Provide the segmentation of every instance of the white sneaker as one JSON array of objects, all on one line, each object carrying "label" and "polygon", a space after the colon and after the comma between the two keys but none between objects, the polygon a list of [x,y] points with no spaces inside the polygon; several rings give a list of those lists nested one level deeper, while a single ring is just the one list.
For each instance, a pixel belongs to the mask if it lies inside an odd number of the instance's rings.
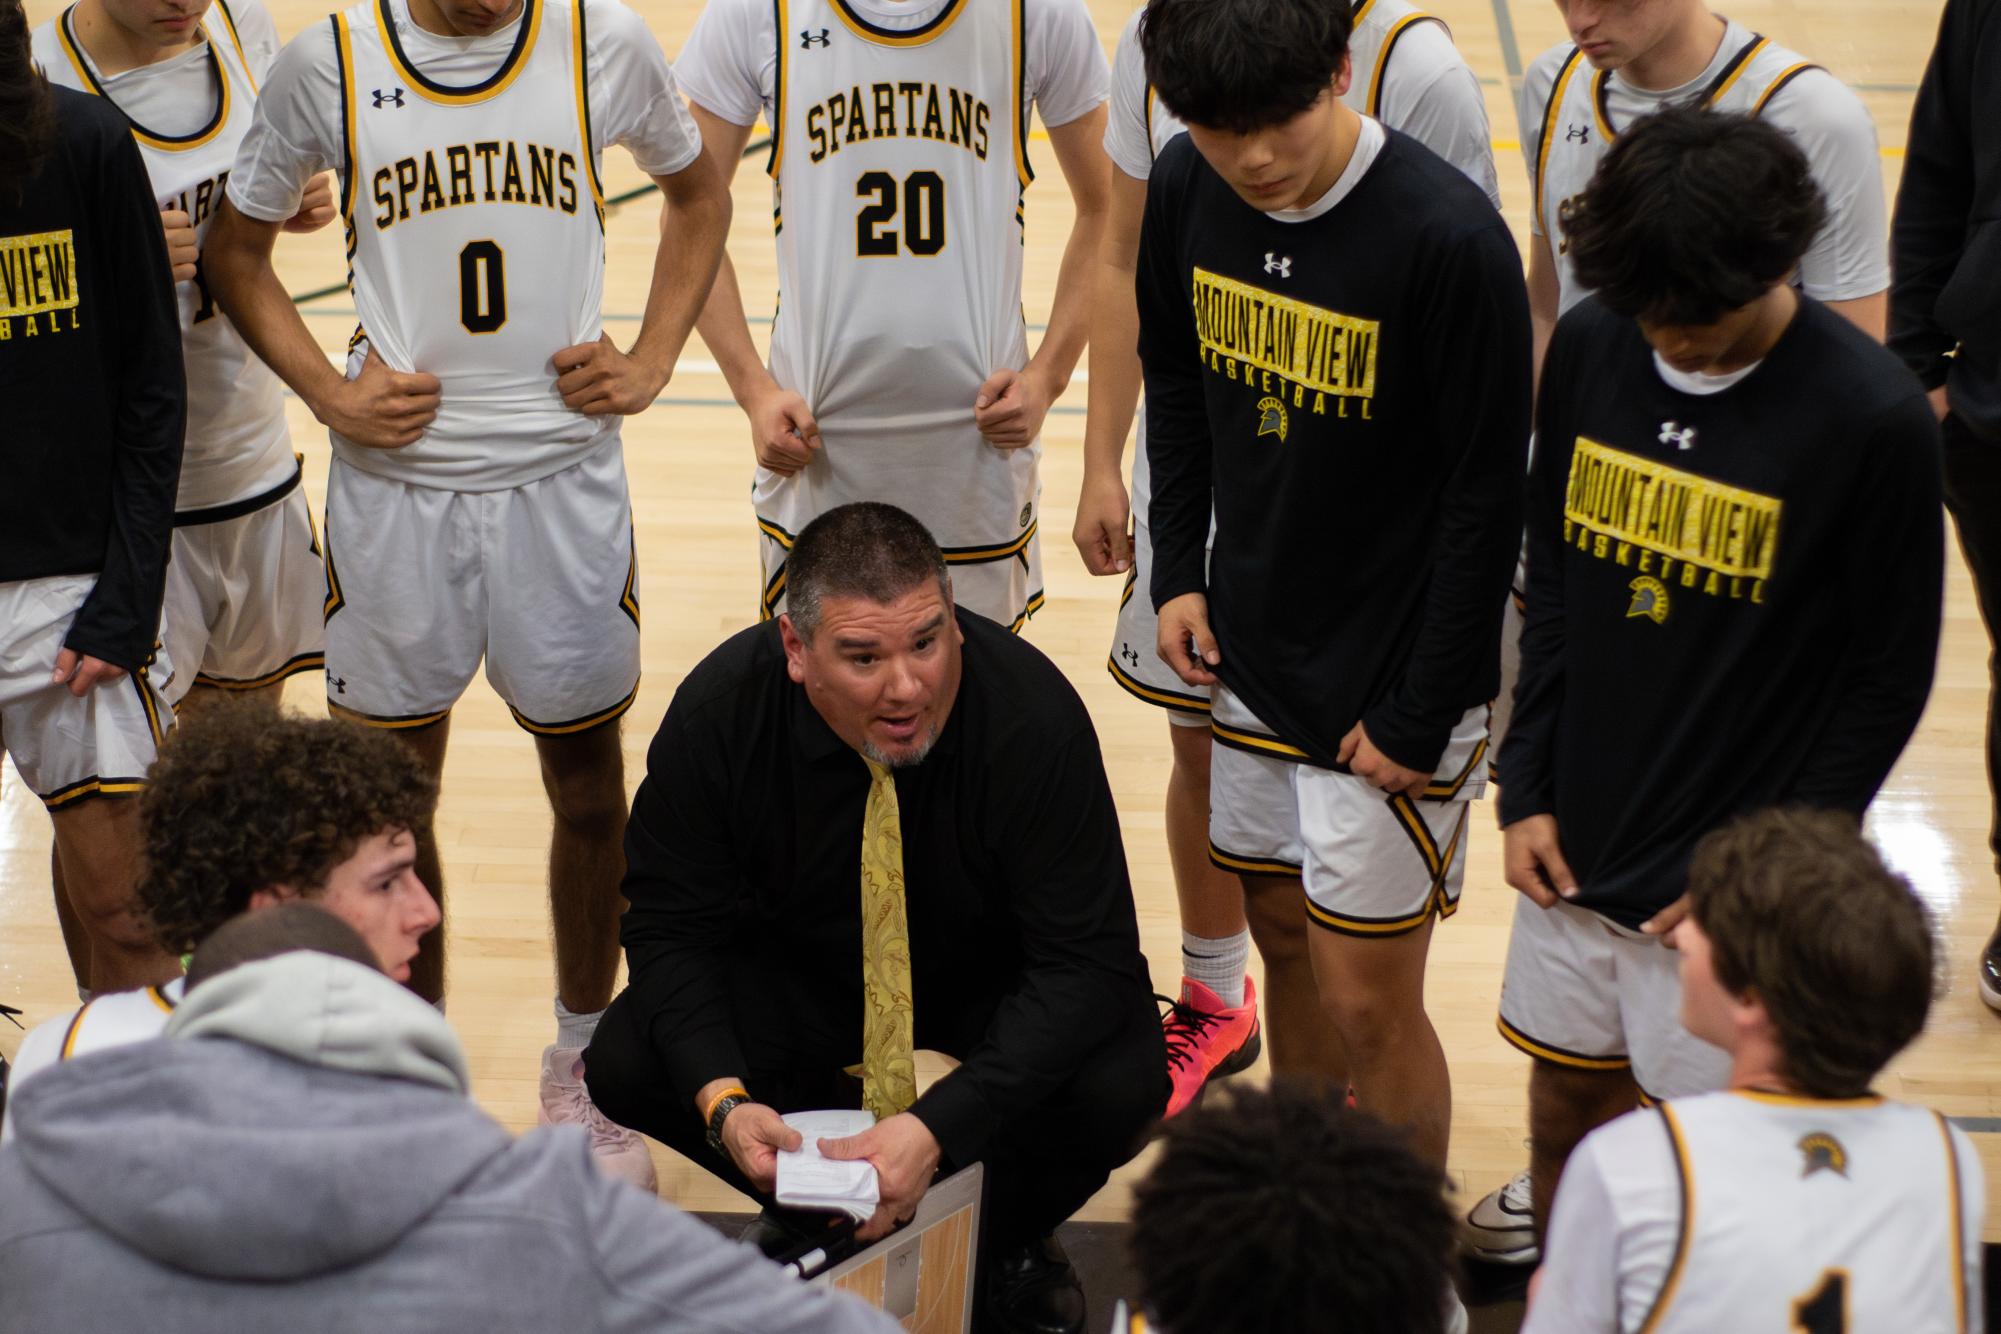
[{"label": "white sneaker", "polygon": [[1500,1188],[1478,1201],[1467,1214],[1462,1229],[1462,1238],[1467,1250],[1475,1257],[1493,1263],[1516,1265],[1535,1265],[1540,1259],[1534,1232],[1533,1192],[1530,1174],[1524,1170]]},{"label": "white sneaker", "polygon": [[600,1169],[608,1176],[657,1194],[657,1176],[643,1136],[606,1118],[591,1101],[583,1079],[583,1063],[579,1049],[551,1047],[544,1049],[540,1079],[538,1125],[580,1125],[588,1131],[594,1156]]}]

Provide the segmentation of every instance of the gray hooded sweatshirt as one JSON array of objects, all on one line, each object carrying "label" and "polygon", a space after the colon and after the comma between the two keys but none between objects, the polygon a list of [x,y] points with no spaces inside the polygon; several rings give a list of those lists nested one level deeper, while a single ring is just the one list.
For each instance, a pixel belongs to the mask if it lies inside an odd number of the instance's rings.
[{"label": "gray hooded sweatshirt", "polygon": [[843,1295],[802,1285],[756,1254],[646,1194],[600,1176],[579,1128],[534,1131],[518,1140],[470,1102],[463,1049],[438,1012],[377,972],[327,955],[298,953],[240,967],[196,987],[175,1013],[164,1038],[76,1058],[27,1082],[10,1110],[18,1137],[0,1152],[0,1334],[128,1330],[159,1334],[375,1332],[743,1331],[747,1334],[890,1334],[899,1324]]}]

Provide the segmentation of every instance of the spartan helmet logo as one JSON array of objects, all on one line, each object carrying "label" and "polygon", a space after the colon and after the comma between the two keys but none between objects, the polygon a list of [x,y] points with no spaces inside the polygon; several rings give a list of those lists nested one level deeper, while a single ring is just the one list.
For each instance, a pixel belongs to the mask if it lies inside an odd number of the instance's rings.
[{"label": "spartan helmet logo", "polygon": [[816,34],[807,29],[800,32],[801,49],[810,49],[815,46],[827,47],[830,43],[830,30],[824,27]]},{"label": "spartan helmet logo", "polygon": [[1256,433],[1257,437],[1276,435],[1283,444],[1287,436],[1289,428],[1288,414],[1281,400],[1276,397],[1268,396],[1259,400],[1256,406],[1259,413],[1259,423]]},{"label": "spartan helmet logo", "polygon": [[1268,274],[1276,274],[1283,278],[1289,278],[1292,258],[1288,256],[1279,256],[1274,252],[1265,252],[1264,272]]},{"label": "spartan helmet logo", "polygon": [[386,92],[380,89],[372,89],[373,107],[379,109],[385,107],[403,108],[404,104],[404,90],[396,88]]},{"label": "spartan helmet logo", "polygon": [[1639,576],[1631,581],[1628,586],[1632,595],[1626,615],[1628,619],[1644,617],[1658,624],[1666,621],[1670,608],[1668,588],[1659,580],[1650,576]]},{"label": "spartan helmet logo", "polygon": [[1803,1137],[1796,1146],[1803,1155],[1802,1179],[1825,1169],[1846,1178],[1849,1157],[1842,1144],[1833,1136],[1825,1132],[1813,1132]]}]

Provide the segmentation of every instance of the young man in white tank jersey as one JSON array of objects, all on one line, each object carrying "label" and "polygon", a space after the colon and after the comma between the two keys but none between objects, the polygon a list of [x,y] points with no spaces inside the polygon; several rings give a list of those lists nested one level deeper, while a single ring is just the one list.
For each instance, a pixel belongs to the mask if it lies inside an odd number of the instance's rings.
[{"label": "young man in white tank jersey", "polygon": [[[669,377],[712,279],[731,210],[720,176],[704,156],[662,52],[638,15],[615,0],[385,0],[357,5],[291,41],[272,70],[209,243],[210,284],[246,338],[333,433],[326,534],[328,705],[337,717],[395,732],[434,775],[443,769],[451,709],[480,666],[534,741],[554,820],[549,867],[556,977],[555,1042],[543,1053],[542,1115],[589,1125],[601,1159],[645,1186],[654,1179],[642,1142],[599,1117],[583,1090],[580,1060],[616,978],[626,802],[618,722],[636,695],[640,663],[637,561],[618,423],[651,405]],[[329,166],[337,170],[360,328],[349,345],[346,376],[330,365],[273,271],[270,246],[306,181]],[[608,144],[624,144],[667,198],[644,319],[629,351],[603,333],[604,195],[598,161]],[[432,938],[411,985],[430,1000],[443,996],[442,938]],[[439,886],[435,838],[427,825],[417,831],[422,879]]]},{"label": "young man in white tank jersey", "polygon": [[1922,1031],[1934,990],[1936,944],[1930,916],[1906,880],[1890,871],[1845,815],[1770,809],[1714,832],[1699,847],[1690,872],[1689,913],[1671,932],[1680,960],[1683,1024],[1730,1055],[1728,1089],[1635,1111],[1593,1132],[1572,1156],[1553,1217],[1551,1249],[1523,1330],[1530,1334],[1606,1334],[1635,1328],[1669,1334],[1726,1329],[1981,1331],[1984,1179],[1971,1139],[1936,1112],[1884,1099],[1871,1089],[1886,1064]]}]

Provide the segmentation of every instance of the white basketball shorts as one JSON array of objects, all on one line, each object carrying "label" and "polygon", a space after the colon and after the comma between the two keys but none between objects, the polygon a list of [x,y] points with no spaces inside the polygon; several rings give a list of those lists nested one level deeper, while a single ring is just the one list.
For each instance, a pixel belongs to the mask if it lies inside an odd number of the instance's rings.
[{"label": "white basketball shorts", "polygon": [[1448,743],[1432,783],[1417,798],[1383,792],[1354,775],[1318,767],[1270,732],[1227,687],[1218,685],[1213,704],[1212,731],[1216,741],[1211,766],[1210,854],[1215,865],[1241,873],[1300,877],[1309,920],[1327,929],[1358,936],[1388,936],[1416,930],[1433,917],[1455,913],[1462,888],[1470,805],[1484,788],[1483,760],[1487,747],[1487,707],[1468,709]]},{"label": "white basketball shorts", "polygon": [[0,583],[0,740],[27,784],[53,813],[92,797],[136,795],[172,720],[171,709],[154,680],[172,680],[171,658],[162,651],[147,668],[100,685],[79,699],[49,680],[67,632],[96,581],[96,575],[74,575]]},{"label": "white basketball shorts", "polygon": [[415,486],[360,471],[335,458],[331,463],[326,524],[325,628],[328,701],[335,714],[382,727],[409,729],[445,718],[485,659],[487,678],[523,728],[540,734],[574,733],[616,718],[629,708],[637,688],[640,664],[638,575],[622,450],[615,440],[570,468],[518,487],[484,492],[461,492]]}]

